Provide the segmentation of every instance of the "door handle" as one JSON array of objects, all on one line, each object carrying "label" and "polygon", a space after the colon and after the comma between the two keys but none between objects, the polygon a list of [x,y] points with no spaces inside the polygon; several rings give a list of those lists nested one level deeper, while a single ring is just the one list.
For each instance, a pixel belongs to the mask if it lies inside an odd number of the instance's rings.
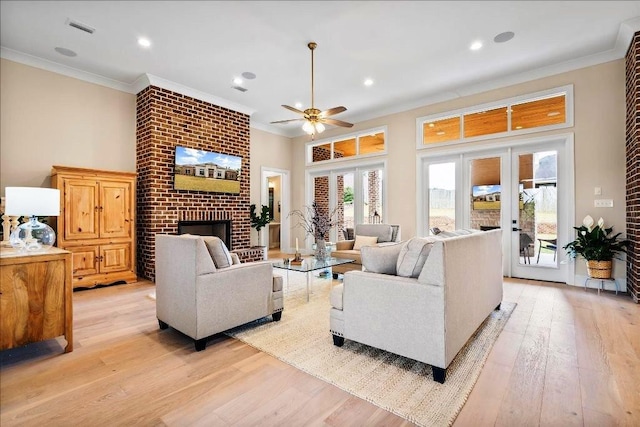
[{"label": "door handle", "polygon": [[522,231],[522,230],[521,228],[513,227],[512,230],[512,231],[516,232],[514,231]]}]

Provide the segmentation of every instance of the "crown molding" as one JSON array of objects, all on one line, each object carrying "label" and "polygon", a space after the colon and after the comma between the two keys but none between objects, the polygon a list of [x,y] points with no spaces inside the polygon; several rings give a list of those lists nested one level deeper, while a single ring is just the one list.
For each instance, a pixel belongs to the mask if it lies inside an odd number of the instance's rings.
[{"label": "crown molding", "polygon": [[143,74],[136,79],[133,83],[126,83],[64,65],[48,60],[3,47],[0,47],[0,57],[15,62],[63,75],[124,92],[134,94],[138,93],[149,85],[153,85],[204,101],[218,106],[249,115],[253,114],[256,110],[251,108],[213,95],[160,77],[149,74]]},{"label": "crown molding", "polygon": [[0,47],[0,57],[4,59],[63,75],[124,92],[131,93],[131,85],[95,74],[64,65],[48,60],[27,54],[4,47]]},{"label": "crown molding", "polygon": [[[152,85],[176,92],[203,101],[225,108],[249,115],[252,115],[256,110],[238,103],[221,98],[208,93],[147,73],[144,75],[151,86]],[[136,80],[138,86],[144,81],[142,76]]]}]

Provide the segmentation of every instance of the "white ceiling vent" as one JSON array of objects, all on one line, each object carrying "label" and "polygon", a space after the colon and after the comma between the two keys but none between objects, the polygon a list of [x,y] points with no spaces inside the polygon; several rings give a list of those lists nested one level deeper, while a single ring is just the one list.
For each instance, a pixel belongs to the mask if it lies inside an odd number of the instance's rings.
[{"label": "white ceiling vent", "polygon": [[233,85],[235,86],[232,86],[232,88],[242,92],[246,92],[248,89],[245,88],[237,85]]},{"label": "white ceiling vent", "polygon": [[67,21],[67,25],[90,34],[93,34],[95,31],[95,29],[87,25],[74,20],[68,19]]}]

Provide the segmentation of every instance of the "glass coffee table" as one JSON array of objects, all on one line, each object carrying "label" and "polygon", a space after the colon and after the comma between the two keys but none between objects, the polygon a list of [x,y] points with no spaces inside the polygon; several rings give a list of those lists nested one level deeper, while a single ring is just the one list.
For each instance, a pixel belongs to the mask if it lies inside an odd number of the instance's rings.
[{"label": "glass coffee table", "polygon": [[306,280],[307,302],[309,301],[310,289],[312,273],[314,271],[325,269],[333,266],[351,263],[355,261],[352,259],[348,259],[331,257],[326,259],[323,261],[319,261],[312,257],[308,258],[304,258],[301,264],[291,264],[293,263],[286,264],[282,261],[273,263],[273,267],[289,271],[294,271],[306,273]]}]

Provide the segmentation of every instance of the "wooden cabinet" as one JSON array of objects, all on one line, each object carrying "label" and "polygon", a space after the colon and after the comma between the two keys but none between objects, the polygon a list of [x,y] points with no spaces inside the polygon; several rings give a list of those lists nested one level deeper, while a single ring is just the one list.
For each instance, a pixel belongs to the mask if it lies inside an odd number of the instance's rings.
[{"label": "wooden cabinet", "polygon": [[35,253],[21,252],[11,248],[1,248],[0,253],[0,303],[1,311],[0,334],[0,348],[3,350],[64,335],[67,342],[65,352],[73,351],[72,320],[73,311],[72,304],[71,256],[68,251],[52,248],[47,251]]},{"label": "wooden cabinet", "polygon": [[57,220],[57,246],[72,252],[73,276],[73,287],[92,287],[98,284],[107,284],[124,281],[129,282],[138,280],[135,271],[135,173],[106,171],[89,169],[54,166],[52,170],[52,186],[61,190],[61,213]]}]

